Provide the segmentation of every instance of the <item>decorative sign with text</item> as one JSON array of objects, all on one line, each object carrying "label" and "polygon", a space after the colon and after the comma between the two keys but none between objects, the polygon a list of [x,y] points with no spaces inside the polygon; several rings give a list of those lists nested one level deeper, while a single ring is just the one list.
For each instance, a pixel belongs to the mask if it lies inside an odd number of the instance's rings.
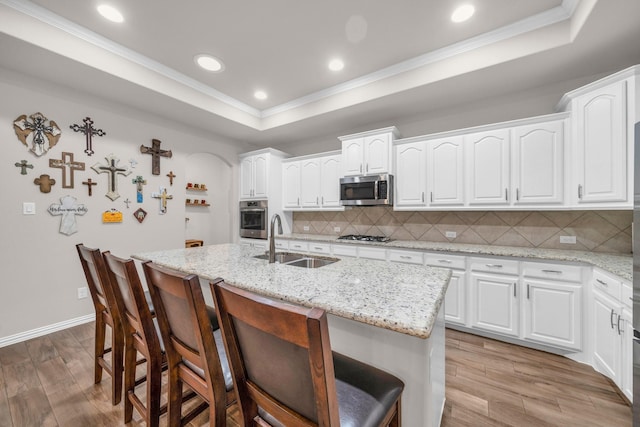
[{"label": "decorative sign with text", "polygon": [[108,211],[103,212],[102,217],[102,222],[105,223],[121,223],[123,220],[123,216],[122,212],[117,210],[118,209],[111,209]]},{"label": "decorative sign with text", "polygon": [[68,236],[77,232],[76,215],[83,215],[87,212],[87,208],[82,204],[77,204],[76,198],[68,195],[60,198],[60,204],[51,204],[47,211],[52,215],[57,216],[61,216],[61,220],[59,232]]}]

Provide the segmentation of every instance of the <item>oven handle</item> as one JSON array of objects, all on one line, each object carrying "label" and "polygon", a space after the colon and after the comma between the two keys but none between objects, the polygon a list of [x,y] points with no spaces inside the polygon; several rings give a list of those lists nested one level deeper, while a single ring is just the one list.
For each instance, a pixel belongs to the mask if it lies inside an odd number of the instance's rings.
[{"label": "oven handle", "polygon": [[378,200],[379,198],[379,191],[378,187],[379,185],[379,181],[375,180],[377,181],[374,181],[374,200]]},{"label": "oven handle", "polygon": [[240,212],[263,212],[266,210],[264,209],[257,208],[253,209],[241,209]]}]

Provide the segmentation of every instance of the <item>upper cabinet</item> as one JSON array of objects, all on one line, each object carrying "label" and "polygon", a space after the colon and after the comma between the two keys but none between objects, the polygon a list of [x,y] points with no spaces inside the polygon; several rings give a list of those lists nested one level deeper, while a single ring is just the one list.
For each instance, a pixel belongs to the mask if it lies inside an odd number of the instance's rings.
[{"label": "upper cabinet", "polygon": [[467,155],[467,184],[468,204],[473,205],[509,205],[510,145],[510,138],[509,129],[499,129],[490,131],[468,134],[463,137]]},{"label": "upper cabinet", "polygon": [[282,172],[283,188],[283,210],[302,210],[306,209],[323,210],[340,210],[344,208],[340,205],[339,182],[341,174],[341,155],[335,152],[329,154],[289,159],[283,162]]},{"label": "upper cabinet", "polygon": [[[287,156],[286,154],[277,150],[269,149],[265,149],[244,154],[240,156],[240,199],[268,199],[270,194],[270,185],[280,187],[281,160]],[[280,196],[278,193],[278,200]]]},{"label": "upper cabinet", "polygon": [[392,173],[392,144],[394,140],[398,135],[398,130],[394,127],[391,127],[367,132],[345,136],[339,138],[342,142],[342,176],[369,175]]},{"label": "upper cabinet", "polygon": [[395,146],[395,170],[398,171],[395,178],[395,206],[406,207],[417,207],[426,206],[425,196],[426,190],[426,165],[427,161],[426,154],[427,147],[426,142],[422,141],[414,142]]},{"label": "upper cabinet", "polygon": [[446,138],[441,138],[428,141],[426,145],[427,155],[427,183],[428,201],[431,206],[460,206],[464,204],[464,145],[462,136],[454,136]]}]

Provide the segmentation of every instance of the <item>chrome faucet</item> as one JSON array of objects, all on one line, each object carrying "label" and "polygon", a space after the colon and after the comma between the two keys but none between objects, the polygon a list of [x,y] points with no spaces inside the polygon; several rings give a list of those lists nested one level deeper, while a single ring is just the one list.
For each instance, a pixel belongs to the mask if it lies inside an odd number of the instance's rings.
[{"label": "chrome faucet", "polygon": [[275,226],[276,218],[278,223],[278,233],[283,235],[283,231],[280,217],[277,213],[272,216],[270,227],[269,246],[269,263],[275,263],[275,229],[274,231]]}]

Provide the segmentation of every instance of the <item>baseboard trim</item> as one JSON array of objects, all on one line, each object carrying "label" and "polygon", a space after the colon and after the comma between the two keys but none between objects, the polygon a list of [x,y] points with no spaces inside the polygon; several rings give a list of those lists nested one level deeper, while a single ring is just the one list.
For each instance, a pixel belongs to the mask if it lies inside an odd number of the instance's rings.
[{"label": "baseboard trim", "polygon": [[5,337],[0,337],[0,348],[14,344],[62,330],[75,326],[93,321],[95,320],[95,313],[75,318],[49,325],[23,332]]}]

